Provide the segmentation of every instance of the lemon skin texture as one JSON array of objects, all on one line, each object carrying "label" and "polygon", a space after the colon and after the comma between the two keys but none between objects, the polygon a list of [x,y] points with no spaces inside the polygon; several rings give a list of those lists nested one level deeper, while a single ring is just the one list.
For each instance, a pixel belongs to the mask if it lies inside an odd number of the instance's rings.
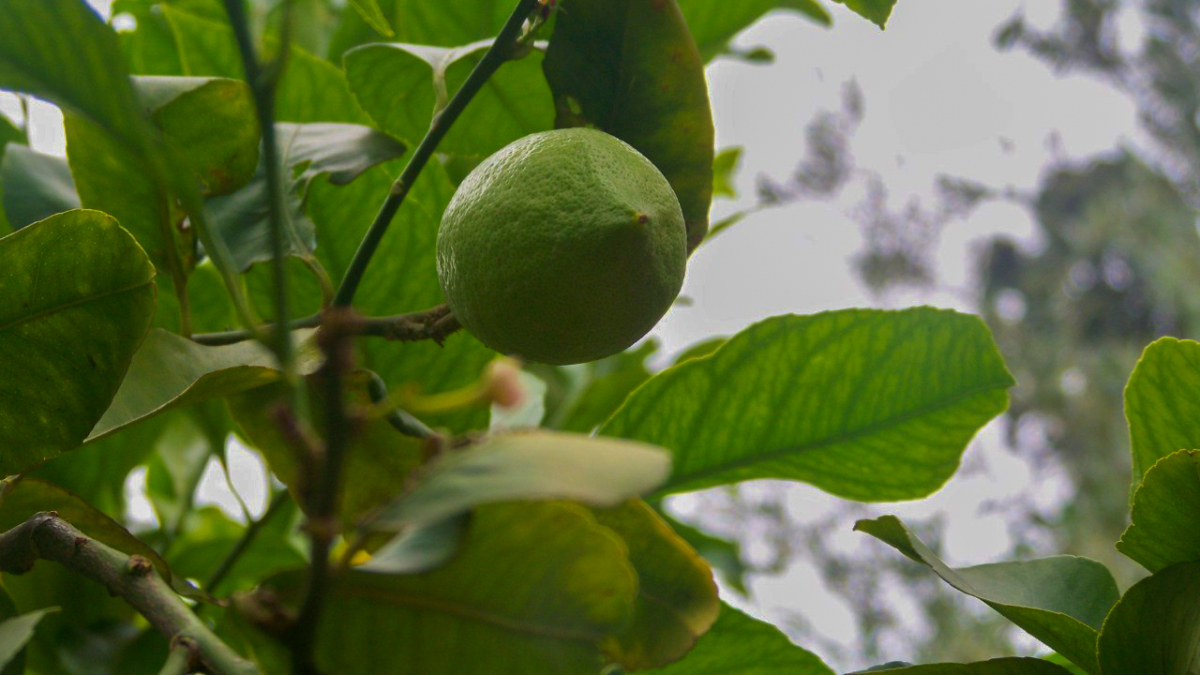
[{"label": "lemon skin texture", "polygon": [[595,129],[573,128],[534,134],[518,140],[485,160],[463,181],[444,214],[437,240],[437,272],[448,304],[461,324],[491,349],[531,361],[560,365],[592,361],[620,352],[644,336],[668,310],[681,289],[686,269],[686,228],[678,199],[665,177],[650,161],[621,140]]}]

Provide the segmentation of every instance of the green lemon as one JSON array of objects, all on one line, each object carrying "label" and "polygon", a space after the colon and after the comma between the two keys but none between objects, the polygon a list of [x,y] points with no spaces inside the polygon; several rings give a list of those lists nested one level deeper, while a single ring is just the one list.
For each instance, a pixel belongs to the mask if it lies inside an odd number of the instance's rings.
[{"label": "green lemon", "polygon": [[445,212],[437,240],[437,270],[447,302],[462,325],[493,350],[539,362],[564,365],[595,360],[622,351],[644,336],[666,313],[682,287],[686,265],[686,228],[678,199],[667,180],[649,160],[617,138],[596,130],[576,128],[534,134],[516,141],[485,160],[464,180]]}]

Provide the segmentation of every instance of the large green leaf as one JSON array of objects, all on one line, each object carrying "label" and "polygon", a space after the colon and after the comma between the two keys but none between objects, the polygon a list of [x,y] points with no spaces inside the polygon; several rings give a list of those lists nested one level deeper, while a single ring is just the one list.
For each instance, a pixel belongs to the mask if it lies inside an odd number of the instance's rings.
[{"label": "large green leaf", "polygon": [[1099,641],[1100,672],[1104,675],[1189,675],[1195,671],[1200,635],[1200,563],[1192,562],[1169,567],[1136,584],[1126,592],[1107,619]]},{"label": "large green leaf", "polygon": [[[257,161],[259,135],[248,88],[244,83],[228,79],[181,77],[147,77],[136,80],[140,104],[149,111],[186,171],[211,194],[224,194],[248,182]],[[190,231],[178,227],[183,218],[173,207],[174,199],[167,183],[144,161],[142,155],[85,118],[67,114],[66,128],[71,168],[83,205],[112,214],[136,237],[159,268],[179,274],[191,269],[195,243]]]},{"label": "large green leaf", "polygon": [[[363,109],[388,133],[414,144],[419,142],[429,128],[433,115],[458,90],[491,43],[487,41],[456,48],[445,48],[394,43],[364,45],[345,54],[345,66],[350,85]],[[442,152],[483,158],[519,138],[554,126],[553,98],[541,71],[542,52],[536,49],[523,59],[507,64],[488,80],[438,147]]]},{"label": "large green leaf", "polygon": [[808,316],[783,316],[764,321],[735,336],[709,357],[688,360],[657,375],[636,391],[599,433],[644,441],[670,449],[675,454],[674,473],[660,492],[680,492],[751,479],[778,478],[805,481],[839,496],[866,501],[902,500],[926,496],[940,487],[957,469],[963,450],[979,428],[1007,407],[1006,389],[1014,384],[986,327],[977,318],[948,311],[920,308],[901,311],[847,310]]},{"label": "large green leaf", "polygon": [[689,251],[699,245],[707,231],[713,183],[714,131],[702,59],[675,0],[572,0],[567,11],[560,13],[543,67],[557,107],[557,127],[592,125],[629,143],[654,163],[668,179],[678,195],[687,224]]},{"label": "large green leaf", "polygon": [[5,441],[0,457],[0,476],[22,471],[79,445],[108,407],[149,325],[154,309],[153,268],[135,241],[111,218],[98,212],[81,210],[59,214],[0,239],[0,347],[4,376],[0,381],[0,437]]},{"label": "large green leaf", "polygon": [[0,24],[4,25],[5,40],[0,41],[0,88],[29,93],[57,104],[69,111],[85,117],[136,151],[147,147],[144,121],[140,115],[132,86],[123,68],[124,60],[117,37],[86,3],[75,0],[0,0]]},{"label": "large green leaf", "polygon": [[82,206],[112,215],[135,237],[155,266],[173,278],[185,276],[193,261],[194,239],[190,231],[178,227],[184,216],[174,211],[172,197],[161,177],[149,169],[141,154],[84,117],[67,113],[64,117],[70,167]]},{"label": "large green leaf", "polygon": [[407,526],[426,524],[458,515],[483,504],[523,500],[567,499],[603,506],[613,506],[653,489],[668,475],[670,467],[668,454],[644,444],[545,431],[517,431],[493,435],[477,447],[447,455],[423,471],[417,485],[401,498],[378,513],[372,522],[373,527],[397,531]]},{"label": "large green leaf", "polygon": [[[369,123],[368,119],[358,106],[348,88],[343,74],[338,67],[293,46],[277,91],[276,112],[278,120],[299,123],[320,122]],[[161,6],[174,34],[181,55],[184,72],[189,75],[241,78],[244,73],[231,28],[226,24],[201,17],[168,4]]]},{"label": "large green leaf", "polygon": [[129,15],[136,21],[135,30],[117,32],[130,72],[139,75],[168,75],[177,76],[183,73],[179,52],[170,28],[160,9],[163,0],[114,0],[111,9],[112,16]]},{"label": "large green leaf", "polygon": [[143,76],[134,79],[135,88],[140,102],[192,172],[203,183],[207,195],[228,194],[248,183],[257,164],[260,137],[250,87],[244,81],[222,78]]},{"label": "large green leaf", "polygon": [[1134,495],[1131,511],[1132,523],[1124,533],[1116,546],[1119,551],[1154,572],[1176,563],[1200,561],[1200,452],[1185,450],[1162,458],[1148,470]]},{"label": "large green leaf", "polygon": [[12,230],[18,230],[32,223],[62,212],[80,208],[80,202],[67,161],[63,158],[36,152],[26,146],[11,144],[0,161],[0,187],[3,191],[3,209]]},{"label": "large green leaf", "polygon": [[[324,672],[364,675],[459,675],[463,673],[536,673],[540,675],[595,675],[603,665],[602,645],[621,630],[632,614],[638,580],[619,537],[598,523],[582,506],[564,503],[487,505],[477,511],[462,549],[450,563],[428,574],[405,576],[349,571],[332,588],[323,614],[316,646],[318,663]],[[266,585],[286,603],[298,602],[305,585],[305,573],[296,572],[268,581]]]},{"label": "large green leaf", "polygon": [[722,605],[716,623],[698,642],[693,650],[681,661],[661,669],[649,671],[646,675],[835,675],[815,654],[795,645],[775,626],[750,617],[728,605]]},{"label": "large green leaf", "polygon": [[927,565],[941,578],[956,589],[981,600],[1014,623],[1088,672],[1098,675],[1101,671],[1096,659],[1097,639],[1105,618],[1119,598],[1119,591],[1111,574],[1101,563],[1073,556],[1059,556],[1018,563],[999,563],[956,569],[948,567],[895,517],[887,516],[878,519],[859,521],[854,528],[869,534],[892,546],[914,561]]},{"label": "large green leaf", "polygon": [[1132,374],[1125,390],[1125,414],[1129,424],[1133,466],[1131,496],[1152,466],[1161,459],[1180,450],[1200,449],[1200,342],[1163,338],[1147,347]]},{"label": "large green leaf", "polygon": [[[359,125],[326,123],[284,124],[275,126],[281,175],[288,179],[285,215],[286,253],[304,258],[310,257],[315,244],[315,227],[304,212],[310,186],[320,177],[327,177],[331,184],[344,186],[375,165],[403,155],[404,145],[373,129]],[[249,185],[230,195],[210,200],[207,205],[210,219],[223,235],[240,270],[271,259],[268,188],[265,163],[261,161]]]},{"label": "large green leaf", "polygon": [[965,664],[957,664],[949,663],[911,666],[881,667],[872,668],[868,671],[856,671],[855,675],[860,673],[875,672],[894,675],[1069,675],[1069,672],[1062,667],[1041,659],[1029,658],[1000,658],[987,661]]},{"label": "large green leaf", "polygon": [[702,57],[707,62],[720,55],[735,36],[756,22],[766,13],[779,8],[798,12],[823,25],[831,25],[831,16],[816,0],[741,0],[735,3],[724,0],[679,0],[679,5]]},{"label": "large green leaf", "polygon": [[610,655],[629,670],[640,670],[667,665],[683,657],[712,626],[721,608],[711,570],[690,546],[671,530],[670,526],[642,501],[634,500],[616,508],[600,509],[595,512],[598,522],[616,532],[626,543],[631,561],[639,577],[639,589],[633,618],[610,649]]},{"label": "large green leaf", "polygon": [[[229,396],[276,381],[280,376],[273,353],[256,342],[245,342],[233,345],[216,347],[204,346],[165,331],[154,329],[134,356],[127,375],[111,404],[88,437],[90,442],[173,407],[197,402],[208,398]],[[304,374],[311,373],[320,365],[321,358],[315,346],[309,339],[312,330],[294,333],[293,340],[301,346],[297,363],[299,371]]]}]

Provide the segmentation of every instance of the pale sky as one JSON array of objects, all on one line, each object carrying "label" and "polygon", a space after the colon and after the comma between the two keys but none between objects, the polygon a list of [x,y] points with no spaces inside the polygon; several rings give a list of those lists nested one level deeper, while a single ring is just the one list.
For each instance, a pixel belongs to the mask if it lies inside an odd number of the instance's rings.
[{"label": "pale sky", "polygon": [[[866,116],[852,143],[858,165],[881,173],[897,207],[913,195],[929,196],[938,174],[962,175],[991,184],[1033,188],[1052,156],[1046,141],[1055,132],[1069,157],[1081,158],[1141,139],[1131,103],[1099,83],[1083,77],[1060,78],[1024,53],[998,53],[990,44],[995,28],[1022,6],[1035,26],[1054,23],[1060,4],[1049,0],[966,2],[959,0],[900,0],[886,32],[834,5],[835,27],[828,31],[793,15],[773,15],[740,38],[740,46],[768,46],[778,57],[770,67],[722,60],[708,69],[719,147],[742,146],[746,149],[739,181],[741,201],[717,203],[715,217],[754,203],[754,176],[787,177],[804,151],[804,128],[820,109],[838,109],[843,83],[855,79],[865,95]],[[655,331],[669,354],[712,335],[729,335],[767,316],[878,304],[855,279],[849,259],[863,247],[859,227],[847,214],[862,194],[853,189],[834,202],[795,205],[755,215],[699,250],[692,259],[684,292],[695,304],[676,307]],[[950,565],[995,562],[1012,542],[1003,515],[976,513],[983,502],[1015,496],[1051,505],[1064,497],[1064,476],[1033,472],[1026,462],[1005,449],[993,424],[967,453],[973,472],[957,478],[930,500],[913,504],[877,506],[872,513],[896,513],[909,519],[947,518],[945,553]],[[848,646],[857,639],[851,609],[825,590],[816,570],[803,559],[781,576],[752,579],[753,599],[737,604],[776,622],[798,610],[827,641]],[[1033,231],[1027,215],[1015,206],[985,206],[969,223],[950,228],[942,240],[937,257],[944,289],[927,294],[888,298],[887,305],[933,304],[968,309],[954,289],[966,286],[972,243],[1001,230],[1025,238]],[[235,485],[257,513],[265,502],[263,473],[250,453],[234,448]],[[31,141],[38,150],[60,153],[64,150],[61,119],[49,105],[37,104],[32,112]],[[798,518],[837,512],[840,501],[801,484],[788,489],[788,502]],[[200,500],[236,513],[235,504],[213,467]],[[863,551],[878,545],[849,531],[850,521],[832,544],[840,550]],[[1138,37],[1140,26],[1132,15],[1121,25],[1126,36]],[[860,668],[873,664],[831,661],[836,668]],[[149,505],[137,500],[134,511],[144,516]],[[0,100],[0,111],[13,112],[12,101]],[[903,644],[889,658],[907,659]],[[693,505],[686,497],[677,504],[686,512]]]}]

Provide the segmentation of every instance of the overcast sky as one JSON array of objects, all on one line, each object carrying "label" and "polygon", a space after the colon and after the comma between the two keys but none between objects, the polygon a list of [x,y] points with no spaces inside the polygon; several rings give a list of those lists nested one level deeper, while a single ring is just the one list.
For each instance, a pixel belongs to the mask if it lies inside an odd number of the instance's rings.
[{"label": "overcast sky", "polygon": [[[1139,139],[1131,103],[1097,82],[1083,77],[1056,78],[1045,66],[1020,53],[999,54],[990,44],[995,28],[1023,6],[1035,26],[1054,23],[1059,3],[1050,0],[966,2],[959,0],[901,0],[886,32],[834,5],[835,27],[826,30],[794,15],[773,15],[740,38],[740,46],[768,46],[778,58],[770,67],[723,60],[708,69],[720,148],[743,145],[746,153],[738,182],[743,199],[716,205],[716,216],[753,204],[755,175],[786,178],[804,151],[804,128],[820,109],[838,109],[843,84],[855,79],[865,95],[866,117],[852,144],[858,165],[881,173],[897,207],[913,195],[929,195],[938,174],[964,175],[990,184],[1032,188],[1052,156],[1046,139],[1057,133],[1068,156],[1083,158]],[[766,316],[878,304],[854,278],[849,260],[863,245],[858,225],[846,215],[862,194],[852,190],[834,202],[796,205],[755,215],[699,250],[693,258],[684,291],[694,304],[675,308],[655,332],[670,353],[709,336],[731,334]],[[931,500],[911,505],[882,505],[874,511],[918,519],[947,515],[945,553],[951,565],[995,561],[1009,547],[1008,523],[1001,515],[976,513],[982,502],[1019,494],[1024,499],[1048,503],[1062,498],[1064,477],[1032,472],[1026,463],[1005,449],[994,427],[986,430],[967,458],[976,470],[955,480]],[[826,592],[816,570],[802,560],[784,575],[753,580],[754,599],[744,605],[755,613],[778,621],[797,609],[828,641],[849,645],[856,639],[851,609]],[[889,306],[925,303],[969,309],[954,288],[966,285],[971,242],[999,230],[1026,237],[1032,230],[1027,214],[1009,205],[986,206],[967,224],[949,229],[938,251],[939,274],[948,287],[924,295],[889,298]],[[40,150],[63,153],[61,118],[47,105],[35,105],[30,140]],[[257,512],[265,500],[262,475],[246,452],[233,452],[239,488]],[[800,519],[836,511],[839,501],[805,486],[790,487],[789,504]],[[205,483],[206,500],[234,509],[215,472]],[[846,550],[866,550],[866,537],[849,532],[849,521],[833,545]],[[1140,28],[1132,15],[1122,26],[1124,35],[1136,42]],[[847,669],[871,665],[852,661],[834,664]],[[893,659],[909,657],[898,644]],[[10,99],[0,110],[13,111]]]}]

